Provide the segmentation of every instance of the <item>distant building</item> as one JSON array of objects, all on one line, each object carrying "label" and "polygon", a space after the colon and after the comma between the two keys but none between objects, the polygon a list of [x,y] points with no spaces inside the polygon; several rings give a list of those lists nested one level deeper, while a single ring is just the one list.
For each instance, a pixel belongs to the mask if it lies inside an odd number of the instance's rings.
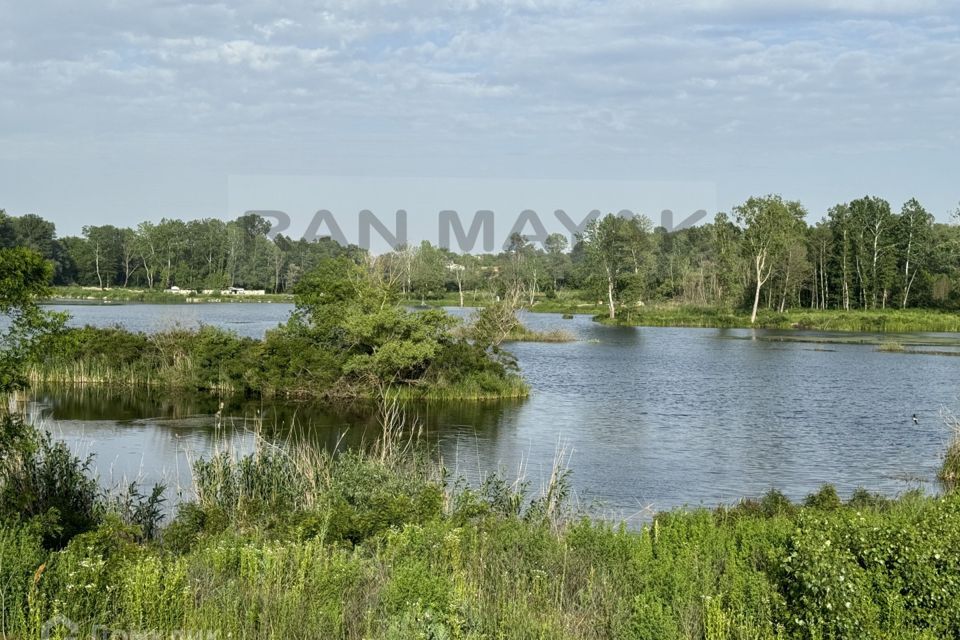
[{"label": "distant building", "polygon": [[232,287],[220,291],[221,295],[248,296],[260,296],[265,295],[266,291],[264,290],[247,290],[241,287]]}]

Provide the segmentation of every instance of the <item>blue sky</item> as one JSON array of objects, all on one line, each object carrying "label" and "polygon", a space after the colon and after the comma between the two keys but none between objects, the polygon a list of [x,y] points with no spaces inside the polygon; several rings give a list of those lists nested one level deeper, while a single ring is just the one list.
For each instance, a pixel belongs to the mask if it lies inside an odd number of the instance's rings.
[{"label": "blue sky", "polygon": [[914,195],[943,222],[960,201],[960,6],[941,0],[801,0],[789,3],[753,0],[600,1],[494,0],[395,2],[376,0],[278,2],[239,0],[229,2],[0,0],[0,207],[14,214],[37,213],[57,222],[61,234],[78,233],[82,224],[132,224],[144,219],[233,215],[227,186],[232,175],[465,177],[708,182],[716,185],[717,207],[726,210],[750,195],[775,192],[804,201],[815,220],[831,205],[870,193],[888,198],[895,207]]}]

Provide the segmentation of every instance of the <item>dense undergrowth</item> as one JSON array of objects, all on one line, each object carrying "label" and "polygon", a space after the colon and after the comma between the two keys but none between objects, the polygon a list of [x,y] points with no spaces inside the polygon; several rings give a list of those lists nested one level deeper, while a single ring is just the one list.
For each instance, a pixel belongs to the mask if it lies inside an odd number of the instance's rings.
[{"label": "dense undergrowth", "polygon": [[412,427],[395,418],[385,420],[384,435],[374,446],[337,455],[264,443],[245,458],[226,453],[195,463],[193,497],[180,504],[172,521],[160,525],[159,493],[107,498],[90,481],[86,463],[13,418],[4,419],[0,508],[0,636],[39,639],[49,618],[62,615],[85,630],[98,626],[122,632],[189,632],[215,638],[852,638],[945,638],[960,635],[960,494],[932,497],[913,492],[892,501],[860,490],[844,503],[829,485],[798,505],[777,492],[727,508],[663,512],[640,531],[579,516],[566,508],[567,477],[560,466],[540,494],[496,476],[471,487],[453,480],[414,442]]}]

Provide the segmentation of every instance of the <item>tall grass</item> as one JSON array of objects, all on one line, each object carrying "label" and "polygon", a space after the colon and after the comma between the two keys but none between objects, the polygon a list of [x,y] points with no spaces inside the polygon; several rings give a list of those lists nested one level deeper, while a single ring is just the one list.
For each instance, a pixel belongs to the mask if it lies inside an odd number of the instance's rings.
[{"label": "tall grass", "polygon": [[606,323],[640,326],[670,326],[681,327],[799,329],[827,331],[871,332],[886,333],[911,332],[960,332],[960,314],[929,310],[892,310],[855,311],[821,310],[792,310],[781,314],[769,311],[760,311],[756,323],[751,324],[748,314],[730,310],[686,306],[672,307],[651,307],[625,311],[615,320],[599,319]]},{"label": "tall grass", "polygon": [[946,419],[950,432],[950,439],[938,474],[938,478],[947,490],[954,491],[960,484],[960,420],[955,416],[948,416]]},{"label": "tall grass", "polygon": [[224,638],[470,639],[517,638],[724,640],[747,638],[948,638],[960,633],[960,493],[928,497],[915,492],[890,500],[859,491],[845,503],[830,486],[797,505],[776,492],[726,508],[663,512],[638,531],[581,516],[570,507],[566,455],[560,448],[554,469],[537,492],[524,477],[510,479],[494,474],[474,484],[453,480],[419,441],[420,426],[394,401],[380,407],[381,437],[364,447],[330,455],[298,444],[262,440],[247,456],[227,449],[195,465],[193,499],[184,505],[156,541],[137,538],[133,527],[112,517],[72,539],[63,550],[50,552],[30,523],[7,517],[0,527],[0,632],[14,638],[39,638],[44,620],[64,614],[86,631],[100,624],[127,638],[142,632],[207,634]]}]

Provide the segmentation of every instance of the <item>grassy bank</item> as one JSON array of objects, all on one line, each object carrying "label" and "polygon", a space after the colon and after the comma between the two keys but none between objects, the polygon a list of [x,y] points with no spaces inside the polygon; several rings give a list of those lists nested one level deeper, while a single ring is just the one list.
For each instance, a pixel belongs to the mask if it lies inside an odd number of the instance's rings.
[{"label": "grassy bank", "polygon": [[251,296],[192,293],[188,295],[160,290],[125,288],[98,289],[82,287],[54,287],[48,303],[68,303],[73,302],[124,303],[180,304],[218,302],[253,303],[292,303],[295,296],[288,294],[266,294],[258,296]]},{"label": "grassy bank", "polygon": [[[577,314],[593,315],[602,312],[606,307],[605,303],[591,300],[586,297],[583,292],[574,290],[560,292],[549,298],[544,295],[537,295],[531,305],[527,299],[523,301],[522,308],[527,311],[542,313]],[[459,296],[455,293],[447,293],[443,297],[423,300],[407,298],[404,302],[411,306],[446,307],[459,307]],[[487,291],[470,292],[464,293],[464,307],[478,307],[493,304],[496,300],[495,295]]]},{"label": "grassy bank", "polygon": [[712,308],[684,307],[652,307],[621,311],[616,319],[598,318],[603,323],[631,326],[653,326],[735,328],[800,329],[810,330],[889,333],[912,332],[960,332],[960,314],[926,310],[840,311],[831,310],[821,311],[797,310],[780,313],[760,311],[755,324],[751,325],[748,313]]},{"label": "grassy bank", "polygon": [[[748,311],[686,305],[655,305],[619,309],[617,318],[611,321],[606,316],[606,304],[594,301],[580,291],[570,290],[561,292],[554,297],[538,296],[533,303],[524,306],[525,310],[538,313],[583,314],[594,315],[601,323],[629,326],[689,327],[694,328],[735,328],[800,329],[826,331],[892,333],[905,332],[960,332],[960,313],[923,309],[856,311],[794,309],[781,313],[761,309],[755,324],[751,324]],[[480,306],[491,303],[494,299],[485,292],[465,295],[466,306]],[[425,301],[428,306],[458,306],[458,296],[449,294],[443,298]],[[409,301],[411,305],[420,301]]]},{"label": "grassy bank", "polygon": [[[182,504],[169,525],[158,524],[156,496],[97,497],[83,481],[82,463],[54,451],[55,446],[16,448],[15,427],[6,424],[0,497],[0,634],[18,638],[40,638],[45,620],[62,615],[86,630],[98,624],[126,637],[138,632],[191,633],[217,638],[581,638],[585,639],[946,638],[960,633],[960,494],[929,498],[914,492],[892,501],[860,491],[844,503],[829,486],[797,505],[776,492],[728,508],[681,510],[660,514],[640,531],[579,516],[567,507],[568,478],[559,464],[541,492],[495,476],[476,487],[453,481],[418,448],[411,432],[394,419],[374,447],[333,456],[308,449],[262,446],[248,458],[225,454],[194,464],[194,500]],[[50,505],[81,509],[67,536],[49,536],[60,524]]]}]

